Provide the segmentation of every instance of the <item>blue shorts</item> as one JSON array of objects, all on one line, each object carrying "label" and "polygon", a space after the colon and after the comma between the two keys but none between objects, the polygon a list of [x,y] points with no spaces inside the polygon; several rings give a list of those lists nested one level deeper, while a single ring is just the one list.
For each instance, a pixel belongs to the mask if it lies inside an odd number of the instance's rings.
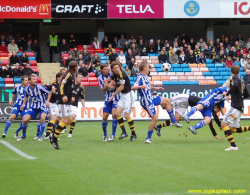
[{"label": "blue shorts", "polygon": [[214,98],[212,96],[208,95],[204,96],[197,104],[197,105],[200,104],[201,104],[205,107],[203,108],[205,109],[201,110],[200,111],[204,118],[206,116],[210,117],[212,116],[212,112],[214,107]]},{"label": "blue shorts", "polygon": [[17,118],[20,112],[21,116],[22,118],[25,114],[25,112],[26,106],[22,112],[20,109],[21,106],[20,106],[16,104],[15,104],[12,109],[12,110],[11,114],[15,114]]},{"label": "blue shorts", "polygon": [[26,109],[25,111],[25,115],[28,114],[33,118],[31,119],[36,119],[37,114],[39,114],[39,119],[42,113],[48,114],[47,113],[47,111],[46,110],[38,109],[28,108],[30,109]]},{"label": "blue shorts", "polygon": [[156,111],[155,106],[156,106],[160,105],[161,101],[161,97],[159,96],[153,96],[153,100],[149,105],[145,105],[147,106],[141,104],[142,107],[146,110],[150,117],[151,117],[156,114]]},{"label": "blue shorts", "polygon": [[109,101],[111,102],[105,101],[104,105],[103,112],[108,113],[112,114],[110,113],[112,113],[112,109],[116,109],[117,107],[117,103],[119,102],[115,101]]}]

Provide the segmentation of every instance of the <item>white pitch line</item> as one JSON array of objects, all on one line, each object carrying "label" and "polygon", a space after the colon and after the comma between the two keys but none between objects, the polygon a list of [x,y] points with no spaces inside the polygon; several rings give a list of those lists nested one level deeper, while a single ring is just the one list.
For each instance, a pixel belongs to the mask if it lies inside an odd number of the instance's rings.
[{"label": "white pitch line", "polygon": [[13,151],[21,156],[26,158],[29,159],[36,159],[36,157],[33,157],[26,154],[20,150],[13,146],[9,143],[5,141],[0,140],[1,143]]}]

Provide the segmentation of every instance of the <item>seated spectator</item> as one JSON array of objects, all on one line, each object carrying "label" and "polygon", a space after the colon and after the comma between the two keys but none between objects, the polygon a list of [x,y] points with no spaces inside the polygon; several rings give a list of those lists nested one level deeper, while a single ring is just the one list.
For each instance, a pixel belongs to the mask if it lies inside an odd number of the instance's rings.
[{"label": "seated spectator", "polygon": [[148,55],[146,47],[144,47],[141,52],[140,55],[143,56],[148,56]]},{"label": "seated spectator", "polygon": [[250,58],[250,49],[248,52],[247,58]]},{"label": "seated spectator", "polygon": [[98,63],[96,62],[101,62],[101,60],[100,55],[99,57],[97,50],[93,56],[91,56],[91,62],[94,64]]},{"label": "seated spectator", "polygon": [[159,53],[161,54],[158,56],[159,63],[163,64],[164,63],[168,62],[167,55],[166,56],[163,50]]},{"label": "seated spectator", "polygon": [[19,60],[20,66],[26,66],[27,63],[29,63],[29,59],[27,55],[26,57],[26,53],[24,51],[21,56],[20,55]]},{"label": "seated spectator", "polygon": [[144,42],[143,38],[141,34],[138,36],[137,43],[141,42],[140,41],[140,39],[142,39],[144,44],[145,44],[145,40]]},{"label": "seated spectator", "polygon": [[180,49],[178,45],[178,43],[174,43],[173,51],[174,50],[176,52]]},{"label": "seated spectator", "polygon": [[187,63],[187,59],[184,51],[181,51],[180,55],[179,56],[179,63],[182,64],[186,64]]},{"label": "seated spectator", "polygon": [[201,51],[198,46],[199,45],[195,45],[195,50],[193,51],[195,56],[197,57],[200,53]]},{"label": "seated spectator", "polygon": [[208,47],[209,50],[212,51],[212,48],[215,48],[214,44],[212,40],[210,40]]},{"label": "seated spectator", "polygon": [[190,41],[189,45],[191,46],[191,50],[194,50],[195,49],[195,45],[196,45],[193,38],[191,38]]},{"label": "seated spectator", "polygon": [[238,49],[237,56],[237,57],[241,58],[239,59],[243,58],[244,51],[242,47],[239,51]]},{"label": "seated spectator", "polygon": [[123,46],[123,51],[124,53],[128,53],[128,49],[130,48],[130,44],[129,46],[128,41],[125,41],[124,45]]},{"label": "seated spectator", "polygon": [[114,62],[115,60],[116,62],[116,59],[118,56],[115,51],[115,49],[112,49],[112,52],[109,56],[110,63]]},{"label": "seated spectator", "polygon": [[89,54],[88,55],[87,50],[83,50],[83,53],[82,58],[84,63],[87,64],[90,62],[91,62],[91,58]]},{"label": "seated spectator", "polygon": [[98,41],[97,37],[94,37],[94,41],[91,46],[92,49],[102,49],[102,46],[100,42]]},{"label": "seated spectator", "polygon": [[81,63],[85,64],[83,57],[82,53],[81,55],[80,53],[77,60],[76,60],[79,66],[80,66]]},{"label": "seated spectator", "polygon": [[200,54],[200,55],[197,56],[197,61],[198,65],[199,63],[204,64],[206,64],[206,59],[202,51]]},{"label": "seated spectator", "polygon": [[244,67],[244,65],[248,60],[246,53],[245,55],[244,53],[242,58],[240,58],[241,67]]},{"label": "seated spectator", "polygon": [[236,42],[237,40],[242,48],[243,46],[245,42],[245,41],[242,37],[241,33],[238,33],[237,36]]},{"label": "seated spectator", "polygon": [[3,77],[6,78],[12,78],[13,76],[13,71],[9,64],[6,64],[5,69],[3,71]]},{"label": "seated spectator", "polygon": [[113,51],[112,44],[108,44],[108,48],[106,48],[106,52],[105,52],[108,57],[111,53],[112,55],[112,49]]},{"label": "seated spectator", "polygon": [[250,72],[250,58],[248,58],[244,65],[244,69],[247,74],[249,74]]},{"label": "seated spectator", "polygon": [[91,62],[90,60],[87,67],[88,73],[92,73],[94,70],[93,64]]},{"label": "seated spectator", "polygon": [[137,62],[136,61],[131,71],[131,77],[137,77],[137,76],[140,72],[139,67]]},{"label": "seated spectator", "polygon": [[240,46],[238,41],[235,41],[234,48],[235,46],[236,51],[240,50]]},{"label": "seated spectator", "polygon": [[87,46],[85,45],[84,44],[82,54],[86,49],[87,55],[91,56],[90,51],[89,51]]},{"label": "seated spectator", "polygon": [[115,61],[116,63],[117,64],[122,65],[119,61],[119,60],[118,56]]},{"label": "seated spectator", "polygon": [[4,41],[3,41],[0,46],[0,53],[8,53],[8,49]]},{"label": "seated spectator", "polygon": [[36,50],[33,50],[37,53],[36,57],[36,61],[39,62],[43,62],[42,59],[40,47],[37,39],[35,39],[34,42],[34,49]]},{"label": "seated spectator", "polygon": [[20,67],[18,62],[17,64],[16,62],[15,67],[12,72],[13,77],[22,76],[23,75],[23,71],[21,67]]},{"label": "seated spectator", "polygon": [[126,58],[123,54],[123,51],[120,51],[120,55],[118,56],[120,64],[121,63],[122,64],[126,64]]},{"label": "seated spectator", "polygon": [[163,46],[163,45],[160,40],[161,39],[157,39],[157,41],[155,45],[155,52],[159,53],[161,50]]},{"label": "seated spectator", "polygon": [[172,64],[178,64],[179,63],[179,59],[178,56],[174,50],[173,51],[172,53],[169,57],[169,62]]},{"label": "seated spectator", "polygon": [[200,38],[198,43],[197,41],[198,48],[200,48],[202,43],[203,43],[205,47],[206,44],[203,40],[203,38],[201,38]]},{"label": "seated spectator", "polygon": [[147,46],[147,52],[150,53],[155,53],[156,52],[155,49],[155,44],[153,43],[153,39],[150,39],[150,41],[148,45]]},{"label": "seated spectator", "polygon": [[233,62],[231,58],[231,56],[227,56],[227,60],[225,61],[225,65],[227,68],[231,68],[233,66]]},{"label": "seated spectator", "polygon": [[32,40],[28,40],[27,44],[24,45],[23,51],[28,52],[34,52],[35,50],[35,48],[33,44],[32,45]]},{"label": "seated spectator", "polygon": [[98,70],[98,66],[99,68],[101,64],[100,62],[97,62],[94,68],[96,72]]},{"label": "seated spectator", "polygon": [[10,58],[10,62],[11,66],[16,64],[17,62],[19,66],[19,59],[16,52],[12,52],[12,54]]},{"label": "seated spectator", "polygon": [[124,36],[124,34],[121,34],[121,37],[118,41],[118,48],[123,48],[123,46],[124,46],[126,41],[127,41]]},{"label": "seated spectator", "polygon": [[140,39],[138,45],[137,46],[140,52],[140,55],[142,51],[145,47],[145,45],[143,39]]},{"label": "seated spectator", "polygon": [[223,43],[224,47],[225,48],[229,47],[227,46],[232,44],[229,43],[229,41],[228,37],[225,37],[225,39]]},{"label": "seated spectator", "polygon": [[131,60],[131,58],[135,58],[135,56],[133,54],[131,48],[130,50],[129,48],[128,53],[126,56],[126,64],[129,64]]},{"label": "seated spectator", "polygon": [[250,85],[250,72],[248,72],[243,78],[243,79],[245,83],[245,84]]},{"label": "seated spectator", "polygon": [[234,46],[235,42],[234,35],[232,34],[230,34],[229,38],[229,42],[231,46]]},{"label": "seated spectator", "polygon": [[73,59],[76,60],[78,59],[80,52],[77,48],[77,47],[76,45],[71,53]]},{"label": "seated spectator", "polygon": [[250,37],[246,45],[247,50],[250,51]]},{"label": "seated spectator", "polygon": [[[164,45],[163,46],[165,47],[169,47],[169,42],[167,38],[165,38],[164,41]],[[168,43],[168,46],[167,45]]]},{"label": "seated spectator", "polygon": [[205,50],[205,46],[204,43],[201,43],[201,45],[199,49],[201,50],[199,51],[204,51]]},{"label": "seated spectator", "polygon": [[99,77],[101,75],[101,71],[100,66],[98,66],[95,73],[95,77]]},{"label": "seated spectator", "polygon": [[135,42],[136,44],[136,41],[134,35],[130,35],[130,39],[127,40],[129,44],[132,45],[130,43],[134,42],[132,41],[135,40],[134,44]]},{"label": "seated spectator", "polygon": [[74,61],[72,54],[69,54],[68,58],[65,62],[65,66],[68,70],[69,64],[69,62]]},{"label": "seated spectator", "polygon": [[135,62],[135,58],[131,58],[131,60],[129,64],[128,63],[129,69],[129,70],[133,70],[132,69],[134,66]]},{"label": "seated spectator", "polygon": [[76,40],[73,33],[71,33],[70,36],[68,43],[69,41],[69,47],[72,48],[73,48],[77,45]]},{"label": "seated spectator", "polygon": [[3,42],[5,42],[5,45],[8,45],[8,41],[6,40],[4,35],[1,35],[0,40],[1,44]]},{"label": "seated spectator", "polygon": [[128,66],[125,67],[125,72],[128,76],[129,78],[131,75],[131,71],[130,71]]},{"label": "seated spectator", "polygon": [[183,48],[186,43],[185,39],[182,39],[181,43],[180,44],[180,48],[182,46]]},{"label": "seated spectator", "polygon": [[33,73],[37,74],[37,73],[33,71],[30,67],[30,64],[27,63],[25,68],[23,70],[23,75],[25,75],[29,76]]},{"label": "seated spectator", "polygon": [[135,44],[136,49],[137,47],[136,39],[134,39],[136,38],[132,39],[132,42],[128,42],[131,49],[133,43],[134,44]]},{"label": "seated spectator", "polygon": [[137,46],[133,43],[131,46],[131,50],[134,56],[139,56],[140,54],[140,52],[138,48],[135,47]]},{"label": "seated spectator", "polygon": [[102,48],[106,49],[107,48],[109,43],[110,43],[108,39],[108,36],[104,36],[104,39],[102,41]]},{"label": "seated spectator", "polygon": [[219,54],[217,54],[215,58],[214,58],[212,63],[225,63],[226,59],[226,55],[224,55],[224,51],[222,50],[220,50]]},{"label": "seated spectator", "polygon": [[239,57],[236,57],[234,63],[234,65],[239,65],[237,66],[241,67],[241,62],[239,61]]},{"label": "seated spectator", "polygon": [[197,57],[193,54],[193,50],[190,50],[189,53],[189,55],[187,55],[187,63],[192,64],[197,63],[196,58]]},{"label": "seated spectator", "polygon": [[26,41],[24,36],[21,36],[21,40],[18,42],[18,46],[20,50],[24,50],[24,48],[27,42]]},{"label": "seated spectator", "polygon": [[211,51],[209,50],[207,44],[206,46],[205,44],[203,53],[206,59],[211,59]]},{"label": "seated spectator", "polygon": [[166,51],[165,53],[167,56],[167,54],[169,50],[170,44],[168,42],[165,47],[164,45]]},{"label": "seated spectator", "polygon": [[111,42],[113,47],[116,48],[118,48],[118,38],[116,37],[113,38],[115,39]]},{"label": "seated spectator", "polygon": [[169,47],[168,56],[172,55],[173,49],[173,47],[171,46]]},{"label": "seated spectator", "polygon": [[78,70],[78,73],[81,73],[84,77],[88,77],[88,70],[83,62],[82,61],[79,63],[80,67]]},{"label": "seated spectator", "polygon": [[237,56],[237,52],[234,46],[232,46],[230,52],[229,50],[228,55],[232,56],[231,57],[231,59],[235,60],[236,56]]},{"label": "seated spectator", "polygon": [[15,44],[15,40],[13,39],[12,38],[11,43],[8,44],[8,51],[12,53],[13,52],[18,52],[19,50],[18,46]]},{"label": "seated spectator", "polygon": [[189,36],[184,33],[186,32],[182,32],[182,35],[180,39],[181,41],[184,40],[186,41],[184,42],[188,42],[186,43],[190,42],[190,37]]},{"label": "seated spectator", "polygon": [[62,43],[60,45],[60,52],[63,53],[68,53],[70,49],[68,43],[66,43],[66,39],[62,39]]},{"label": "seated spectator", "polygon": [[207,37],[206,44],[207,45],[209,46],[211,40],[210,37]]},{"label": "seated spectator", "polygon": [[229,55],[229,51],[230,52],[232,48],[230,44],[228,44],[226,50],[226,54]]},{"label": "seated spectator", "polygon": [[[165,46],[164,48],[163,46],[161,51],[163,51],[165,55],[168,55],[168,50],[167,52]],[[160,53],[161,53],[161,52],[160,51]]]}]

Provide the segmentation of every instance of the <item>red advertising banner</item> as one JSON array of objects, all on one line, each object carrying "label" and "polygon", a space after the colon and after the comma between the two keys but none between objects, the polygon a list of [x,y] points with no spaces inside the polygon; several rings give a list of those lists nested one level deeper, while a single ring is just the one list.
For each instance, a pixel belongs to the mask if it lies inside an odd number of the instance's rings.
[{"label": "red advertising banner", "polygon": [[108,18],[163,18],[164,14],[164,1],[162,0],[153,0],[155,1],[149,0],[108,0]]},{"label": "red advertising banner", "polygon": [[23,19],[21,18],[30,19],[35,19],[39,18],[40,19],[44,19],[51,18],[51,0],[7,0],[5,1],[1,1],[0,4],[0,18],[3,19],[11,19],[9,18],[16,19]]}]

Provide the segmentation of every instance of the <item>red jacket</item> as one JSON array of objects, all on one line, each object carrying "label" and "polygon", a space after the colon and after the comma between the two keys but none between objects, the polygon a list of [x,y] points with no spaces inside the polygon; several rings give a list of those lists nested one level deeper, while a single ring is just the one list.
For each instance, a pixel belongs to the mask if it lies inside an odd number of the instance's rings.
[{"label": "red jacket", "polygon": [[6,45],[3,47],[1,44],[0,46],[0,52],[7,53],[8,53],[8,49]]},{"label": "red jacket", "polygon": [[232,67],[234,62],[231,60],[230,61],[228,60],[225,61],[225,66],[229,68],[231,68]]}]

